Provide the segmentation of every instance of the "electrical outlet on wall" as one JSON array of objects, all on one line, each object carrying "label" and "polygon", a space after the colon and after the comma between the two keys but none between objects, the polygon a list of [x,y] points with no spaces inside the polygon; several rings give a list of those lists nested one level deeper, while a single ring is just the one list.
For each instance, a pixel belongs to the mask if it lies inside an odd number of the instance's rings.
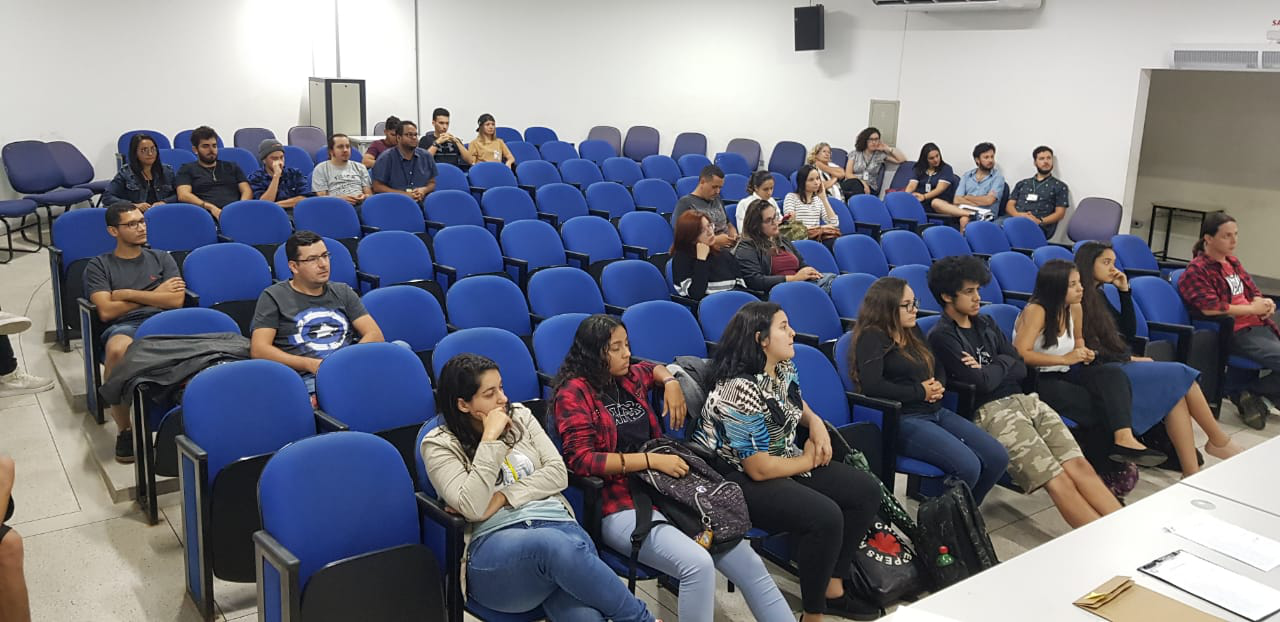
[{"label": "electrical outlet on wall", "polygon": [[1145,224],[1143,221],[1133,220],[1131,224],[1131,229],[1141,229]]}]

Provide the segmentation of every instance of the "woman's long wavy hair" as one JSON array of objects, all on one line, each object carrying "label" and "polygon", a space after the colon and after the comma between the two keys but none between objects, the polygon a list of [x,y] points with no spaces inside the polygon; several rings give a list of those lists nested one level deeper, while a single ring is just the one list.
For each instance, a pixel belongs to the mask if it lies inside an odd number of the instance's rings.
[{"label": "woman's long wavy hair", "polygon": [[[931,371],[934,367],[934,358],[929,348],[919,336],[919,331],[908,329],[902,325],[899,312],[903,294],[907,285],[905,280],[894,277],[881,277],[868,288],[859,312],[852,339],[854,345],[868,330],[878,330],[883,332],[895,343],[899,344],[904,356],[913,362],[925,364]],[[854,382],[858,382],[857,363],[855,359],[856,347],[851,347],[848,354],[850,371]]]},{"label": "woman's long wavy hair", "polygon": [[763,231],[763,212],[769,209],[780,210],[767,200],[757,199],[750,203],[744,216],[742,235],[744,239],[754,244],[757,248],[768,251],[773,250],[780,245],[777,236],[769,237]]},{"label": "woman's long wavy hair", "polygon": [[710,391],[719,381],[746,375],[753,376],[764,372],[767,359],[762,341],[769,336],[773,317],[782,309],[777,303],[756,301],[743,305],[727,324],[713,358],[712,373],[706,389]]},{"label": "woman's long wavy hair", "polygon": [[1066,303],[1066,296],[1071,273],[1077,272],[1076,264],[1063,259],[1055,259],[1047,262],[1040,269],[1037,275],[1033,292],[1029,303],[1039,304],[1044,310],[1043,348],[1050,348],[1055,345],[1062,330],[1070,321],[1070,313]]},{"label": "woman's long wavy hair", "polygon": [[613,380],[608,364],[608,347],[612,334],[617,327],[626,327],[619,318],[604,314],[594,314],[583,320],[577,330],[572,344],[553,382],[553,387],[557,390],[567,382],[575,378],[581,378],[598,393],[602,393],[610,387]]},{"label": "woman's long wavy hair", "polygon": [[[475,426],[475,419],[472,414],[461,411],[458,407],[458,400],[471,401],[480,389],[481,377],[486,371],[500,369],[493,360],[477,354],[463,353],[453,357],[441,369],[437,386],[438,404],[443,415],[446,427],[458,440],[468,460],[473,458],[483,433]],[[514,446],[523,436],[523,429],[513,420],[500,440],[509,446]],[[513,405],[508,401],[508,414]]]},{"label": "woman's long wavy hair", "polygon": [[1082,307],[1084,325],[1082,329],[1085,343],[1088,348],[1116,355],[1122,355],[1128,352],[1128,346],[1120,333],[1114,317],[1109,309],[1109,303],[1101,289],[1102,285],[1094,278],[1094,269],[1097,261],[1105,251],[1112,250],[1112,245],[1105,242],[1091,241],[1082,245],[1075,255],[1075,262],[1083,288]]}]

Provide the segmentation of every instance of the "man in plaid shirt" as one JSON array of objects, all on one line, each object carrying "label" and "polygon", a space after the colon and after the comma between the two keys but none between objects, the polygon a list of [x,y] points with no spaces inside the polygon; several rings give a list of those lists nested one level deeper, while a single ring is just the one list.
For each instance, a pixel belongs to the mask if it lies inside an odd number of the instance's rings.
[{"label": "man in plaid shirt", "polygon": [[1237,406],[1243,421],[1252,428],[1262,429],[1271,407],[1268,402],[1280,401],[1280,351],[1280,331],[1273,320],[1276,310],[1275,301],[1261,293],[1234,253],[1238,240],[1238,226],[1235,219],[1223,212],[1207,214],[1201,229],[1201,237],[1194,247],[1194,258],[1179,281],[1179,292],[1187,304],[1206,316],[1228,316],[1234,319],[1234,329],[1231,341],[1231,353],[1257,362],[1266,370],[1270,370],[1231,398]]}]

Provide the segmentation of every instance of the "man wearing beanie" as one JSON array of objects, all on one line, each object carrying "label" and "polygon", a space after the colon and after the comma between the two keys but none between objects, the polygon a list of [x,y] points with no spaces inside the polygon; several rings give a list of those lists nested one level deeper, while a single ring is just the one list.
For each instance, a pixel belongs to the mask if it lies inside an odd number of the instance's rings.
[{"label": "man wearing beanie", "polygon": [[283,147],[280,142],[274,139],[265,139],[260,143],[257,155],[262,167],[250,175],[248,179],[254,198],[273,202],[285,209],[292,209],[301,199],[314,195],[308,190],[309,184],[305,175],[298,169],[286,166]]}]

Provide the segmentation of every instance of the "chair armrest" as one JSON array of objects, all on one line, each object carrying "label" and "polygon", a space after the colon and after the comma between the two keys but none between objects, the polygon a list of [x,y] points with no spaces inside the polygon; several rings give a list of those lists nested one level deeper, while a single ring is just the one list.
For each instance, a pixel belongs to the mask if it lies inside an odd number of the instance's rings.
[{"label": "chair armrest", "polygon": [[450,622],[462,622],[465,597],[462,592],[460,575],[464,545],[463,537],[466,527],[466,520],[461,516],[447,512],[443,503],[429,497],[424,492],[417,492],[416,497],[420,513],[446,530],[445,551],[441,552],[444,560],[442,571],[445,579],[444,591],[446,608]]},{"label": "chair armrest", "polygon": [[433,262],[433,267],[437,273],[442,273],[448,277],[448,281],[447,285],[451,285],[457,282],[458,279],[456,267],[446,265]]},{"label": "chair armrest", "polygon": [[378,289],[380,286],[380,276],[357,270],[356,274],[358,283],[359,282],[369,283],[369,289]]},{"label": "chair armrest", "polygon": [[1011,250],[1025,255],[1029,257],[1034,254],[1034,249],[1017,247],[1011,247]]},{"label": "chair armrest", "polygon": [[603,218],[607,220],[611,219],[611,214],[607,211],[604,210],[588,209],[588,214],[591,215]]},{"label": "chair armrest", "polygon": [[688,308],[696,318],[699,302],[689,297],[675,294],[669,294],[669,297],[672,301]]},{"label": "chair armrest", "polygon": [[[97,305],[85,298],[77,298],[76,302],[81,314],[82,320],[84,317],[87,312],[93,323],[100,323],[101,320],[98,314],[98,310]],[[90,347],[91,344],[85,344],[85,347]]]},{"label": "chair armrest", "polygon": [[428,232],[435,230],[442,230],[447,226],[441,222],[428,220],[424,220],[424,225]]},{"label": "chair armrest", "polygon": [[216,237],[218,242],[220,243],[233,242],[234,240],[228,236],[219,232]]},{"label": "chair armrest", "polygon": [[821,346],[821,341],[817,335],[805,333],[796,332],[794,336],[795,341],[817,348]]},{"label": "chair armrest", "polygon": [[988,253],[971,252],[972,255],[981,259],[985,262],[989,261],[992,255]]},{"label": "chair armrest", "polygon": [[351,428],[346,424],[319,408],[314,408],[313,413],[315,418],[318,432],[328,432],[347,431]]},{"label": "chair armrest", "polygon": [[1194,331],[1194,327],[1188,325],[1167,323],[1154,321],[1147,321],[1148,331],[1158,331],[1171,333],[1175,334],[1177,338],[1176,345],[1177,361],[1186,362],[1189,358],[1191,342]]},{"label": "chair armrest", "polygon": [[1124,270],[1125,274],[1131,278],[1142,276],[1151,276],[1162,277],[1163,273],[1159,270],[1150,270],[1135,268],[1125,268]]},{"label": "chair armrest", "polygon": [[366,235],[382,231],[381,228],[365,224],[361,224],[360,228],[363,235]]},{"label": "chair armrest", "polygon": [[926,219],[940,221],[940,224],[945,224],[951,226],[958,226],[960,217],[954,215],[942,214],[930,212],[926,214]]},{"label": "chair armrest", "polygon": [[846,392],[847,399],[854,405],[875,409],[881,413],[882,461],[881,471],[884,483],[892,492],[896,465],[897,452],[896,451],[899,422],[902,415],[902,407],[901,402],[868,396],[857,392]]},{"label": "chair armrest", "polygon": [[657,213],[657,207],[636,205],[636,211],[643,211],[648,212]]},{"label": "chair armrest", "polygon": [[1005,298],[1024,301],[1028,301],[1032,298],[1032,293],[1010,290],[1001,290]]},{"label": "chair armrest", "polygon": [[[268,603],[272,600],[264,593],[271,587],[263,564],[268,564],[277,574],[279,592],[278,596],[279,618],[285,620],[300,620],[301,589],[300,584],[300,560],[264,530],[259,530],[252,535],[255,546],[256,572],[260,589],[264,592],[263,597]],[[262,612],[269,618],[274,616],[273,612]]]},{"label": "chair armrest", "polygon": [[1160,268],[1177,269],[1183,269],[1187,268],[1188,264],[1187,262],[1164,260],[1157,260],[1157,264]]},{"label": "chair armrest", "polygon": [[494,225],[494,231],[493,231],[495,238],[500,235],[505,222],[504,219],[492,216],[482,216],[483,222],[487,225]]},{"label": "chair armrest", "polygon": [[878,240],[881,233],[881,226],[876,223],[864,222],[855,220],[854,225],[855,229],[861,229],[866,230],[868,235]]},{"label": "chair armrest", "polygon": [[966,418],[972,420],[975,414],[976,386],[963,382],[949,379],[945,390],[954,392],[957,397],[957,413]]},{"label": "chair armrest", "polygon": [[648,251],[646,248],[633,245],[622,244],[624,253],[632,253],[639,259],[646,259],[648,256]]},{"label": "chair armrest", "polygon": [[1136,335],[1129,339],[1128,340],[1129,344],[1134,355],[1139,356],[1145,356],[1149,338]]},{"label": "chair armrest", "polygon": [[590,259],[588,254],[579,251],[565,250],[566,259],[577,261],[581,270],[586,270],[590,264]]},{"label": "chair armrest", "polygon": [[896,228],[904,228],[916,231],[918,226],[925,224],[914,219],[893,217],[891,219]]},{"label": "chair armrest", "polygon": [[609,303],[605,303],[605,309],[606,313],[610,315],[621,316],[624,311],[625,313],[626,307],[615,305]]},{"label": "chair armrest", "polygon": [[518,276],[516,283],[521,284],[527,283],[528,277],[528,262],[504,256],[503,261],[504,265],[516,268]]},{"label": "chair armrest", "polygon": [[553,213],[537,212],[537,217],[542,220],[546,221],[554,227],[559,228],[559,216]]}]

